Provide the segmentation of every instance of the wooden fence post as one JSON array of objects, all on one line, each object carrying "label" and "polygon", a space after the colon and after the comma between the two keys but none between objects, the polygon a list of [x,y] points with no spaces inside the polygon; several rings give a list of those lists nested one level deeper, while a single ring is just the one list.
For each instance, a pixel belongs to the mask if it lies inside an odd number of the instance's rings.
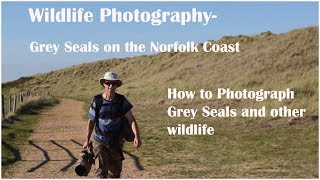
[{"label": "wooden fence post", "polygon": [[17,111],[16,110],[16,105],[17,99],[17,95],[14,95],[13,108],[13,112]]},{"label": "wooden fence post", "polygon": [[10,113],[12,110],[12,97],[13,96],[9,95],[9,109],[8,107]]},{"label": "wooden fence post", "polygon": [[25,93],[23,93],[25,92],[21,93],[21,103],[23,103],[24,99],[24,97]]},{"label": "wooden fence post", "polygon": [[21,105],[23,100],[22,99],[22,93],[20,93],[19,96],[20,103]]},{"label": "wooden fence post", "polygon": [[2,94],[2,116],[3,120],[5,117],[4,104],[4,94]]},{"label": "wooden fence post", "polygon": [[17,96],[17,104],[20,104],[20,95],[19,94],[15,96]]},{"label": "wooden fence post", "polygon": [[[50,92],[39,92],[33,91],[35,92],[26,91],[28,92],[23,92],[18,94],[10,95],[9,94],[8,101],[8,107],[7,114],[11,112],[15,112],[17,111],[17,107],[25,101],[28,101],[29,98],[34,97],[42,97],[44,98],[52,96]],[[5,118],[5,106],[4,102],[5,102],[4,98],[4,94],[2,94],[2,118]]]}]

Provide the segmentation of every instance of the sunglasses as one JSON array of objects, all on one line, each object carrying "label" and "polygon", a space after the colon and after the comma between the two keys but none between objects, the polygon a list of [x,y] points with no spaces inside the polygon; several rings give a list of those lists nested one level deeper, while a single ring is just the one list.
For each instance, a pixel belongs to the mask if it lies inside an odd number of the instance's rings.
[{"label": "sunglasses", "polygon": [[118,82],[106,81],[103,83],[106,84],[108,86],[110,86],[112,84],[114,86],[118,85]]}]

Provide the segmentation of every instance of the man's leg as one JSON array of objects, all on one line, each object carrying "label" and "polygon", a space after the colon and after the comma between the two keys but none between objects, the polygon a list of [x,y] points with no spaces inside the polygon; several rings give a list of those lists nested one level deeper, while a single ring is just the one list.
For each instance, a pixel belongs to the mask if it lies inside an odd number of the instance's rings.
[{"label": "man's leg", "polygon": [[105,145],[99,142],[94,141],[94,145],[95,163],[95,167],[96,171],[95,173],[96,177],[101,178],[107,178],[108,174],[108,159],[109,159],[107,150]]},{"label": "man's leg", "polygon": [[110,174],[109,175],[110,178],[120,178],[122,170],[122,160],[113,160],[115,161],[111,161],[108,163],[109,167]]},{"label": "man's leg", "polygon": [[123,147],[123,141],[119,141],[121,142],[119,144],[109,148],[110,158],[108,162],[108,166],[109,172],[110,172],[109,177],[114,178],[120,178],[122,170],[122,162],[124,159],[122,151]]}]

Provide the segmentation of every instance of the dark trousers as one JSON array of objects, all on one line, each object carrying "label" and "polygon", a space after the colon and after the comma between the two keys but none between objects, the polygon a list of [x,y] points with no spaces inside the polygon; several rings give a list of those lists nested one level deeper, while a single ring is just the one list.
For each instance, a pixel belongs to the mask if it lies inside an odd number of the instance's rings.
[{"label": "dark trousers", "polygon": [[[95,157],[94,156],[95,162],[96,176],[100,178],[107,178],[108,176],[112,178],[120,178],[120,177],[122,170],[122,162],[124,158],[123,155],[122,151],[123,143],[118,144],[120,145],[112,146],[107,146],[104,144],[100,142],[94,141],[94,146],[93,144]],[[109,170],[109,175],[108,173]]]}]

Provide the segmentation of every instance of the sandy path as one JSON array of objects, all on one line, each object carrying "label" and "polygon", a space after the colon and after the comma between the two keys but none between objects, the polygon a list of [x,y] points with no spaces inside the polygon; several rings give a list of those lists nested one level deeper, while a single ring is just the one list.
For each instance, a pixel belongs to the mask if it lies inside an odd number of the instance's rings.
[{"label": "sandy path", "polygon": [[[82,145],[85,139],[85,130],[87,122],[82,119],[84,112],[83,108],[84,102],[67,99],[62,99],[60,103],[48,111],[43,112],[35,131],[28,140],[28,145],[22,148],[21,152],[21,161],[16,162],[14,166],[7,170],[5,177],[14,178],[81,178],[74,173],[75,162],[77,161],[79,152],[81,151]],[[151,175],[134,164],[135,155],[129,152],[124,154],[126,159],[124,162],[123,171],[121,178],[141,178]],[[94,177],[90,173],[89,178]]]}]

